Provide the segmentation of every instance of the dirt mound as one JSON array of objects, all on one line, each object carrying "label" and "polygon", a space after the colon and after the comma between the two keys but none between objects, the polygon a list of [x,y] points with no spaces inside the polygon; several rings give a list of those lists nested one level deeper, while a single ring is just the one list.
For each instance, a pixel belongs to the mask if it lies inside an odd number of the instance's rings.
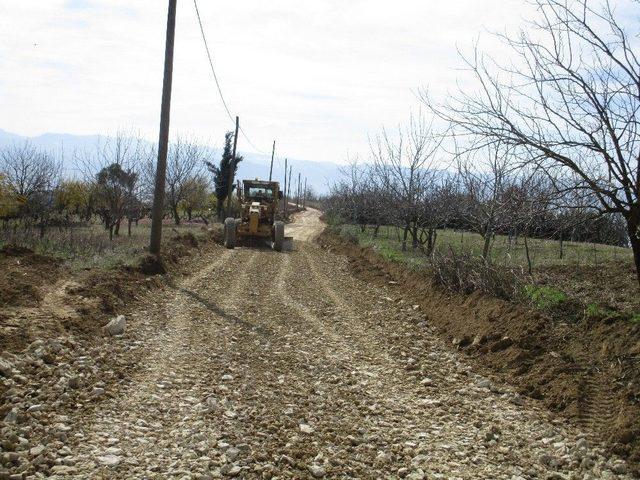
[{"label": "dirt mound", "polygon": [[97,268],[76,273],[67,272],[60,260],[36,254],[28,249],[8,245],[0,250],[0,301],[0,349],[15,352],[21,350],[35,339],[71,333],[75,335],[95,335],[112,315],[129,312],[135,305],[136,300],[150,290],[164,286],[171,281],[171,276],[182,274],[191,257],[196,261],[200,255],[197,250],[216,239],[214,232],[196,236],[191,233],[171,237],[164,247],[161,259],[151,255],[141,256],[130,264],[107,269]]},{"label": "dirt mound", "polygon": [[53,258],[37,254],[26,248],[10,245],[0,248],[0,270],[2,274],[0,278],[0,307],[15,306],[35,306],[43,298],[39,288],[56,280],[60,273],[61,262]]},{"label": "dirt mound", "polygon": [[132,265],[128,265],[108,270],[98,270],[89,272],[78,282],[78,286],[67,291],[72,295],[82,299],[97,299],[98,301],[87,304],[85,301],[80,308],[82,315],[77,318],[67,320],[65,326],[70,330],[83,333],[89,333],[97,330],[103,325],[108,317],[128,311],[136,300],[149,291],[165,285],[168,279],[162,276],[178,270],[179,260],[193,253],[193,250],[199,248],[200,243],[197,237],[191,233],[173,236],[164,249],[160,258],[153,255],[145,255]]},{"label": "dirt mound", "polygon": [[351,268],[359,278],[376,283],[396,286],[398,293],[418,305],[428,318],[453,345],[473,358],[481,367],[502,377],[517,388],[520,393],[541,401],[550,409],[571,418],[590,433],[609,442],[613,450],[638,466],[640,462],[640,345],[640,324],[622,320],[570,319],[551,318],[518,305],[477,294],[465,296],[451,294],[435,288],[427,272],[413,271],[402,265],[386,261],[371,248],[363,248],[325,231],[318,241],[323,247],[348,255]]}]

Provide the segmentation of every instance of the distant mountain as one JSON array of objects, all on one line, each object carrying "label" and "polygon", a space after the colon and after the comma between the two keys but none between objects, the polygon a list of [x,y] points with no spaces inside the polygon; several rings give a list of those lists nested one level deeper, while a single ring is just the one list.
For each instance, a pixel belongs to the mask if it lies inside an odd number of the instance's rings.
[{"label": "distant mountain", "polygon": [[[66,174],[71,175],[74,169],[72,159],[74,151],[90,152],[99,144],[104,144],[110,137],[98,135],[81,135],[48,133],[32,137],[27,137],[19,135],[0,129],[0,149],[9,146],[23,143],[27,141],[33,145],[49,152],[57,158],[62,159]],[[297,181],[298,172],[302,173],[302,178],[307,178],[308,184],[316,193],[327,193],[329,184],[340,176],[340,165],[329,162],[321,162],[293,159],[289,158],[289,162],[293,166],[294,186]],[[239,153],[245,157],[239,166],[238,173],[238,178],[255,178],[266,179],[269,175],[270,156],[240,151]],[[282,182],[284,178],[284,160],[275,159],[274,166],[273,179]],[[221,149],[211,149],[214,159],[220,159]]]}]

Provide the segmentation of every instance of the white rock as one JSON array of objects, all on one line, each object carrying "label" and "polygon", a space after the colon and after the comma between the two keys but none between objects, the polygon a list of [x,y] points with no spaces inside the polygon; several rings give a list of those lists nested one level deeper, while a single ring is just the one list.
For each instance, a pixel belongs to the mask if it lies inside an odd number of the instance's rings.
[{"label": "white rock", "polygon": [[326,475],[326,471],[324,467],[317,465],[312,465],[308,467],[308,468],[310,472],[314,478],[321,478],[325,476]]},{"label": "white rock", "polygon": [[299,427],[301,432],[303,433],[310,434],[314,432],[314,428],[307,424],[300,424]]},{"label": "white rock", "polygon": [[234,477],[238,475],[241,471],[241,470],[240,466],[227,464],[223,466],[220,470],[221,473],[226,476]]},{"label": "white rock", "polygon": [[480,378],[476,383],[476,385],[480,388],[489,388],[491,387],[491,383],[488,379],[484,378]]},{"label": "white rock", "polygon": [[112,336],[119,335],[125,332],[126,324],[126,320],[124,315],[119,315],[114,318],[105,326],[105,330]]},{"label": "white rock", "polygon": [[7,423],[13,424],[17,422],[17,409],[13,409],[8,412],[4,418],[4,422]]},{"label": "white rock", "polygon": [[11,377],[13,373],[13,369],[11,364],[5,359],[0,358],[0,375],[9,378]]},{"label": "white rock", "polygon": [[36,457],[42,454],[45,450],[45,446],[40,444],[34,447],[33,447],[29,450],[29,454],[34,457]]},{"label": "white rock", "polygon": [[116,455],[103,455],[105,456],[101,456],[97,457],[97,460],[103,465],[109,467],[114,467],[118,466],[121,462],[122,458]]},{"label": "white rock", "polygon": [[74,467],[63,465],[56,465],[51,468],[51,472],[56,475],[71,475],[77,473],[77,469]]}]

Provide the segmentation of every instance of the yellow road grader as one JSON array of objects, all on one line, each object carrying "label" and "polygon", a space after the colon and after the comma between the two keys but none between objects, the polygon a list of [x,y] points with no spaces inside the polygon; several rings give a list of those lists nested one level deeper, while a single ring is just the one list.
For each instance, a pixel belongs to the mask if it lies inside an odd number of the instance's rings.
[{"label": "yellow road grader", "polygon": [[282,251],[285,240],[284,231],[284,222],[275,220],[279,202],[282,198],[282,193],[279,189],[279,182],[262,181],[257,180],[244,180],[238,192],[241,208],[241,218],[226,218],[224,225],[224,243],[227,248],[231,249],[235,248],[237,242],[243,242],[249,239],[261,239],[270,241],[274,250]]}]

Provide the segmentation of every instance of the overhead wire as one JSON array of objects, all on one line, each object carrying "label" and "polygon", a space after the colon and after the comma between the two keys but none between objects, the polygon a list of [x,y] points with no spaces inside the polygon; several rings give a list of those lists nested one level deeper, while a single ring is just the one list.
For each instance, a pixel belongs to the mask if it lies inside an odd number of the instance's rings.
[{"label": "overhead wire", "polygon": [[[231,122],[235,124],[235,119],[231,112],[225,99],[222,90],[218,77],[215,70],[213,60],[204,29],[197,2],[197,0],[193,0],[194,6],[200,29],[201,34],[205,48],[210,68],[221,100],[227,114]],[[259,153],[266,154],[263,150],[259,149],[250,139],[241,126],[238,127],[240,132],[251,147]]]}]

